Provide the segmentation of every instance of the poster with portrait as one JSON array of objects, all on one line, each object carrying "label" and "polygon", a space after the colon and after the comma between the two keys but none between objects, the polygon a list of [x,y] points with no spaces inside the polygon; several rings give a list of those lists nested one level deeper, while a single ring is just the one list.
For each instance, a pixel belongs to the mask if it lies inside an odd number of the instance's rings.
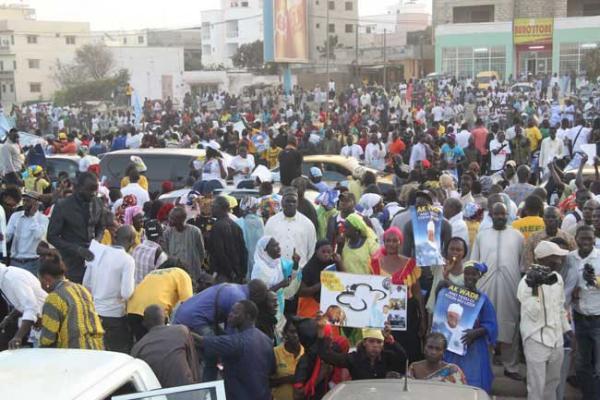
[{"label": "poster with portrait", "polygon": [[330,271],[321,271],[321,295],[320,310],[333,325],[360,328],[384,328],[385,322],[389,322],[393,330],[403,331],[407,329],[407,288],[403,285],[395,285],[391,283],[391,278],[382,276],[353,274]]},{"label": "poster with portrait", "polygon": [[439,266],[445,263],[441,250],[441,240],[442,212],[439,208],[431,206],[417,207],[411,206],[411,220],[413,228],[414,241],[416,262],[418,266]]},{"label": "poster with portrait", "polygon": [[437,332],[441,333],[446,337],[448,344],[448,351],[452,352],[459,355],[465,355],[467,350],[465,345],[461,341],[464,331],[473,328],[479,313],[483,304],[483,298],[477,293],[456,285],[452,285],[447,288],[442,289],[439,293],[436,301],[432,324],[432,332]]}]

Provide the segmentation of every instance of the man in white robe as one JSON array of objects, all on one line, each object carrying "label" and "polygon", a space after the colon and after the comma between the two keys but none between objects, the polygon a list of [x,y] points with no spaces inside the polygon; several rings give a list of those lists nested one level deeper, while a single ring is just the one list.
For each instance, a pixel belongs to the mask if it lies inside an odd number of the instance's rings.
[{"label": "man in white robe", "polygon": [[499,333],[498,340],[502,353],[502,359],[506,376],[513,379],[522,380],[522,376],[518,373],[519,323],[520,307],[516,296],[520,277],[520,259],[524,244],[524,237],[519,231],[507,225],[508,214],[506,206],[502,203],[496,203],[491,207],[492,227],[479,232],[474,242],[471,254],[471,259],[487,264],[488,272],[478,281],[478,288],[487,295],[494,306],[496,313]]}]

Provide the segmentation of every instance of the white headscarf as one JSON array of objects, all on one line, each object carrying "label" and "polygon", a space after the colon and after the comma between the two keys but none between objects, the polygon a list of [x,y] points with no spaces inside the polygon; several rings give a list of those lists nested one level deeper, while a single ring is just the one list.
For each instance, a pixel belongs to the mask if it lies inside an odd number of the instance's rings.
[{"label": "white headscarf", "polygon": [[266,250],[267,246],[272,239],[275,239],[271,236],[264,236],[258,240],[254,255],[254,265],[252,270],[251,279],[261,279],[269,288],[283,281],[284,277],[280,258],[274,259],[268,254]]},{"label": "white headscarf", "polygon": [[367,193],[362,195],[359,201],[358,205],[363,208],[362,215],[366,217],[371,217],[373,213],[373,208],[377,205],[382,201],[382,196],[374,193]]}]

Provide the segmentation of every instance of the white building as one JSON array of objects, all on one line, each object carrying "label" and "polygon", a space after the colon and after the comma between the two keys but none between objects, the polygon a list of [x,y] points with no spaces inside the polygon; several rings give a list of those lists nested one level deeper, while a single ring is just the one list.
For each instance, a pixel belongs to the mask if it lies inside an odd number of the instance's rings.
[{"label": "white building", "polygon": [[432,13],[430,3],[423,0],[399,0],[396,4],[389,7],[384,14],[364,16],[360,18],[360,47],[365,47],[381,41],[384,32],[388,33],[388,40],[397,45],[406,45],[408,32],[421,31],[426,29],[431,23],[431,19]]},{"label": "white building", "polygon": [[[358,0],[332,0],[324,1],[308,0],[309,48],[309,54],[314,63],[318,64],[322,64],[326,63],[326,44],[327,34],[330,38],[330,44],[336,43],[336,49],[348,49],[355,48],[357,36],[357,28],[359,23],[358,14]],[[349,60],[342,60],[336,59],[329,62],[337,61],[345,63]]]},{"label": "white building", "polygon": [[90,40],[89,23],[74,22],[40,21],[35,19],[35,11],[27,6],[15,5],[9,6],[0,6],[0,100],[4,106],[8,107],[14,103],[20,103],[28,101],[50,100],[58,87],[55,77],[57,62],[66,63],[71,63],[74,58],[76,49]]},{"label": "white building", "polygon": [[202,26],[202,62],[205,67],[222,65],[227,68],[232,66],[231,58],[236,52],[240,45],[263,39],[263,0],[248,0],[244,1],[232,0],[221,0],[221,9],[202,11],[201,16]]}]

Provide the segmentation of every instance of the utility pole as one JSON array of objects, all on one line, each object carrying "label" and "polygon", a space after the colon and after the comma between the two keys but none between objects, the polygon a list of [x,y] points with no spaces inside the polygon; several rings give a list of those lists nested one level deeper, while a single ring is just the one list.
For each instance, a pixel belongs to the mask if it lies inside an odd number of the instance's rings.
[{"label": "utility pole", "polygon": [[387,41],[387,30],[388,29],[384,28],[383,43],[383,84],[384,90],[388,91],[387,90],[387,47],[386,49]]},{"label": "utility pole", "polygon": [[329,65],[330,49],[330,45],[329,24],[329,7],[329,1],[325,1],[326,7],[326,81],[327,79],[326,87],[328,87],[330,79]]},{"label": "utility pole", "polygon": [[355,82],[358,88],[359,84],[359,80],[360,78],[359,71],[359,63],[358,58],[359,60],[359,25],[357,22],[356,26],[355,35]]}]

